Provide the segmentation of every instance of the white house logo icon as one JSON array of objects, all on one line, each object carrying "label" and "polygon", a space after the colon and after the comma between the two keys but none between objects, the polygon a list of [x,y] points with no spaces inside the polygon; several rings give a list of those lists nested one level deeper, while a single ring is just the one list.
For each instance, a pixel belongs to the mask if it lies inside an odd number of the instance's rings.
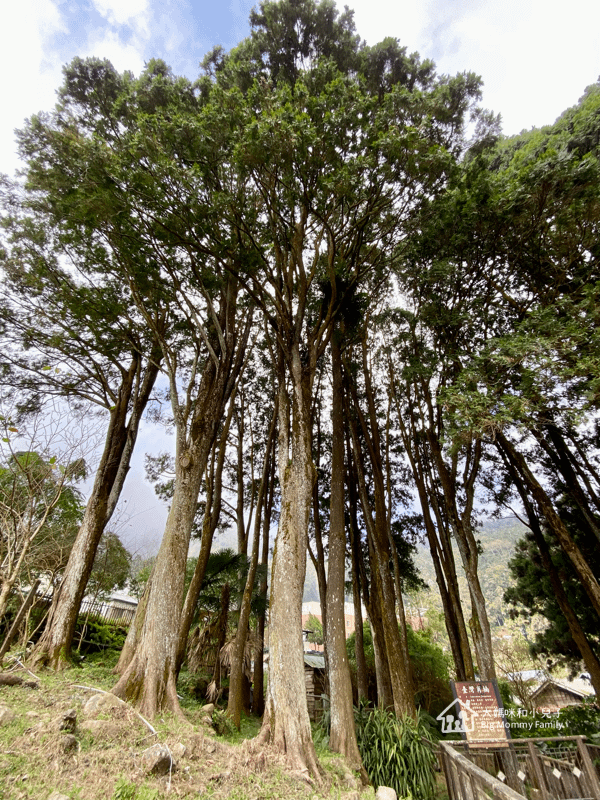
[{"label": "white house logo icon", "polygon": [[441,722],[442,734],[458,733],[463,734],[474,732],[474,718],[478,716],[478,712],[474,711],[468,703],[458,698],[451,703],[436,717]]}]

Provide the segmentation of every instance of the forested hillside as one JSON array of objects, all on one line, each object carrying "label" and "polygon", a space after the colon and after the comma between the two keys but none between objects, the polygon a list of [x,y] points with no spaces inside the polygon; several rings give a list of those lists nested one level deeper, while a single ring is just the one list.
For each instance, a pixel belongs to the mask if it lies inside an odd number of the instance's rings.
[{"label": "forested hillside", "polygon": [[[524,534],[527,529],[516,517],[505,517],[498,519],[486,519],[477,531],[476,535],[481,547],[481,554],[479,560],[479,574],[482,587],[486,600],[491,626],[494,628],[503,625],[507,612],[507,607],[503,600],[504,591],[515,582],[508,569],[508,562],[514,556],[516,543]],[[430,590],[421,596],[435,608],[441,610],[433,566],[428,548],[419,546],[414,561]],[[470,607],[467,583],[463,573],[459,578],[460,589],[466,608]],[[458,563],[459,557],[456,545],[454,545],[455,556]]]}]

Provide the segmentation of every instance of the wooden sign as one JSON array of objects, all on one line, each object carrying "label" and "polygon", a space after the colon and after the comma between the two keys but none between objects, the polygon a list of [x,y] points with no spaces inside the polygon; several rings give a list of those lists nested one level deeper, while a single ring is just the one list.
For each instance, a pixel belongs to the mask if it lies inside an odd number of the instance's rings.
[{"label": "wooden sign", "polygon": [[505,724],[504,709],[496,687],[492,681],[466,681],[462,682],[451,682],[455,700],[438,717],[442,723],[442,733],[459,733],[474,747],[499,746],[508,746],[509,733]]}]

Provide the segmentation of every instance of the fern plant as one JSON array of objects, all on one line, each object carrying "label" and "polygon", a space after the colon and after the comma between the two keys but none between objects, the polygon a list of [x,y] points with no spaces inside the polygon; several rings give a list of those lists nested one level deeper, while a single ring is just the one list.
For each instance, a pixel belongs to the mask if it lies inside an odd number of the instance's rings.
[{"label": "fern plant", "polygon": [[435,779],[434,766],[436,758],[433,749],[434,744],[431,731],[424,714],[419,713],[416,719],[410,716],[399,719],[386,710],[369,708],[362,706],[355,711],[358,744],[365,768],[370,779],[376,789],[381,785],[388,786],[394,789],[399,797],[404,798],[411,797],[415,800],[433,800],[435,789]]}]

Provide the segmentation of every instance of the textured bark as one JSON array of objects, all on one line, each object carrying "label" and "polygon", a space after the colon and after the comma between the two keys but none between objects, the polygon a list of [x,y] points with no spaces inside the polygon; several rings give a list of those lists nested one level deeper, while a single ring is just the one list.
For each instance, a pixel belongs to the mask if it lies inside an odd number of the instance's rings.
[{"label": "textured bark", "polygon": [[345,557],[346,551],[344,485],[344,442],[342,365],[337,331],[331,339],[332,367],[332,443],[329,554],[327,586],[327,625],[325,642],[328,655],[331,723],[329,745],[331,749],[344,755],[350,767],[359,770],[364,769],[356,740],[350,672],[346,648],[346,635],[344,610],[345,594]]},{"label": "textured bark", "polygon": [[[140,384],[141,365],[139,356],[135,354],[120,387],[116,404],[112,411],[104,449],[91,494],[59,588],[55,591],[44,632],[32,654],[33,663],[42,663],[56,669],[67,666],[79,610],[91,572],[98,545],[119,497],[128,469],[142,415],[157,377],[158,367],[156,362],[150,363],[146,368]],[[132,409],[128,420],[128,410],[132,402]]]},{"label": "textured bark", "polygon": [[358,522],[358,501],[356,485],[357,480],[352,455],[348,426],[346,425],[345,433],[347,464],[347,481],[350,523],[352,575],[353,600],[355,619],[355,658],[357,667],[357,700],[368,699],[368,685],[366,661],[364,651],[363,620],[361,600],[363,591],[368,592],[368,587],[362,578],[361,569],[362,558],[360,548],[360,538]]},{"label": "textured bark", "polygon": [[[273,511],[275,480],[275,459],[273,453],[270,460],[268,492],[263,519],[263,537],[261,559],[261,565],[264,569],[264,576],[261,581],[260,590],[260,595],[266,606],[268,587],[267,572],[269,553],[269,539],[271,520]],[[264,671],[264,662],[263,658],[265,631],[266,611],[259,613],[257,628],[258,645],[258,653],[255,663],[253,681],[253,713],[261,717],[265,710]]]},{"label": "textured bark", "polygon": [[[351,415],[350,419],[354,456],[358,479],[359,494],[370,544],[369,551],[371,560],[372,604],[376,595],[383,634],[379,655],[387,660],[393,695],[393,706],[397,717],[416,713],[407,649],[403,644],[395,612],[396,602],[393,578],[389,569],[390,553],[382,462],[378,428],[376,424],[372,392],[367,387],[367,394],[371,423],[370,427],[362,414],[353,386],[354,409],[358,418],[371,462],[374,503],[374,515],[371,508],[363,466],[364,460],[356,423]],[[371,623],[375,624],[375,617],[370,614]],[[368,375],[365,371],[365,380],[368,385]]]},{"label": "textured bark", "polygon": [[241,715],[243,703],[243,665],[251,608],[251,604],[259,556],[259,551],[262,513],[267,485],[271,452],[274,443],[277,418],[277,404],[275,404],[267,440],[254,522],[254,529],[253,542],[250,564],[241,603],[237,630],[233,647],[231,659],[228,710],[234,724],[239,730],[241,723]]},{"label": "textured bark", "polygon": [[276,748],[285,753],[290,764],[294,769],[306,772],[319,780],[320,771],[312,739],[305,689],[301,613],[308,539],[308,518],[315,475],[315,470],[312,459],[309,406],[310,380],[303,372],[299,344],[291,347],[291,399],[286,391],[285,375],[280,372],[279,409],[279,440],[278,457],[281,492],[281,507],[277,537],[273,557],[270,611],[270,658],[269,691],[272,713],[264,720],[270,740]]},{"label": "textured bark", "polygon": [[217,453],[213,452],[210,478],[207,482],[207,492],[205,513],[203,521],[200,550],[191,581],[185,599],[181,616],[177,656],[177,673],[178,675],[184,659],[189,634],[205,574],[210,554],[215,531],[219,521],[221,510],[222,488],[222,479],[228,436],[233,414],[234,403],[232,398],[230,402],[228,413],[222,430]]},{"label": "textured bark", "polygon": [[496,436],[497,443],[518,472],[526,486],[562,547],[570,559],[577,574],[596,612],[600,615],[600,586],[583,555],[555,510],[551,500],[528,466],[524,457],[504,435],[501,431],[497,431]]}]

